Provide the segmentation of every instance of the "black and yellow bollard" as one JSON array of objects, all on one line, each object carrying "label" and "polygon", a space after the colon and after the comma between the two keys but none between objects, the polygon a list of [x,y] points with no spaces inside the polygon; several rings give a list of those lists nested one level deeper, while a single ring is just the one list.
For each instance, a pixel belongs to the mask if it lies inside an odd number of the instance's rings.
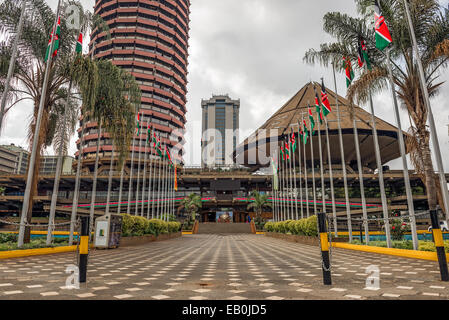
[{"label": "black and yellow bollard", "polygon": [[317,214],[318,218],[318,230],[320,235],[320,239],[322,259],[323,281],[324,285],[332,285],[330,266],[329,243],[327,231],[326,220],[326,214],[321,212]]},{"label": "black and yellow bollard", "polygon": [[88,261],[89,239],[89,217],[81,217],[81,230],[79,250],[79,283],[85,283],[87,278],[87,265]]},{"label": "black and yellow bollard", "polygon": [[445,250],[444,245],[442,232],[440,228],[438,215],[437,210],[430,210],[430,214],[432,227],[432,231],[435,245],[438,259],[441,277],[441,281],[449,281],[449,277],[448,268]]}]

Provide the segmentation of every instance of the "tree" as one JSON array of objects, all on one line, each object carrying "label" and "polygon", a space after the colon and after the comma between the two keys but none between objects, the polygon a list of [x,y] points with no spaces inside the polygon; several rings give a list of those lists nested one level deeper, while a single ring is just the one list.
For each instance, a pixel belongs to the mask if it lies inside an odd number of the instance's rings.
[{"label": "tree", "polygon": [[[382,11],[393,39],[390,49],[395,89],[403,108],[407,110],[411,124],[406,142],[414,166],[426,187],[429,206],[431,210],[436,208],[437,200],[443,209],[444,206],[439,180],[434,171],[429,143],[430,135],[426,125],[428,114],[419,80],[418,68],[414,55],[404,6],[402,0],[381,1]],[[369,97],[369,92],[376,93],[383,91],[388,85],[388,76],[385,53],[376,49],[372,24],[373,20],[373,12],[369,11],[374,1],[366,0],[355,0],[360,16],[356,18],[339,12],[329,12],[324,17],[324,29],[327,33],[336,38],[336,42],[322,44],[319,50],[310,49],[304,56],[304,60],[310,63],[320,62],[323,66],[328,66],[331,62],[341,71],[343,57],[349,57],[352,61],[357,61],[357,51],[359,39],[363,38],[366,42],[370,61],[373,67],[370,71],[362,72],[361,77],[348,88],[348,98],[350,102],[365,103]],[[442,7],[437,0],[410,0],[411,12],[424,69],[429,93],[432,97],[436,95],[443,82],[438,82],[441,71],[448,67],[449,51],[449,8]]]},{"label": "tree", "polygon": [[[34,139],[38,139],[36,160],[34,168],[27,168],[33,172],[30,202],[26,221],[31,222],[33,203],[33,196],[37,194],[38,177],[40,161],[43,150],[53,144],[66,143],[65,132],[54,141],[57,124],[62,121],[64,110],[64,104],[68,95],[67,85],[71,78],[81,98],[83,109],[96,119],[100,119],[111,133],[114,140],[119,146],[121,160],[125,157],[133,131],[134,108],[124,98],[125,92],[135,92],[138,86],[131,76],[119,70],[109,62],[94,62],[88,57],[73,54],[79,31],[67,28],[63,15],[65,11],[64,4],[61,9],[61,40],[57,56],[51,61],[48,88],[44,102],[42,121],[38,135],[34,137],[34,132],[41,95],[44,76],[46,71],[45,56],[55,14],[44,0],[31,0],[29,5],[19,46],[20,55],[17,59],[12,81],[10,103],[5,110],[9,110],[23,100],[29,100],[33,102],[34,111],[29,124],[28,139],[31,147]],[[13,40],[16,35],[16,24],[19,19],[22,0],[5,0],[0,6],[0,30],[7,35],[0,40],[0,61],[9,61]],[[70,99],[70,124],[69,133],[74,131],[79,108],[79,100]],[[76,4],[80,9],[82,22],[92,17],[83,11],[79,1],[71,1],[65,5]],[[26,227],[24,242],[30,242],[30,228]],[[104,84],[115,84],[107,89]],[[130,94],[133,98],[132,103],[135,99],[137,94]],[[121,78],[117,84],[118,74]],[[0,64],[0,71],[4,69]],[[4,78],[3,71],[0,76]]]},{"label": "tree", "polygon": [[183,208],[190,216],[192,221],[195,221],[197,212],[202,206],[202,200],[200,196],[198,194],[192,193],[187,197],[183,199],[181,203],[180,208]]},{"label": "tree", "polygon": [[251,192],[251,196],[255,199],[250,203],[248,204],[247,208],[249,209],[253,209],[256,213],[256,221],[260,222],[262,219],[262,214],[263,208],[267,207],[271,208],[272,204],[268,201],[268,197],[266,194],[262,194],[259,192],[255,190]]}]

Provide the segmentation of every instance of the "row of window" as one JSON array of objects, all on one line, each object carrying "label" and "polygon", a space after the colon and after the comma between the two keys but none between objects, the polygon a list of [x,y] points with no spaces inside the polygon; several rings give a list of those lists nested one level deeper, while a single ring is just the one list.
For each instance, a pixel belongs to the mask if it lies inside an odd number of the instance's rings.
[{"label": "row of window", "polygon": [[[141,33],[139,29],[136,30],[138,31],[132,33],[132,38],[141,40],[154,42],[158,44],[159,47],[163,47],[166,51],[172,50],[176,52],[180,57],[183,57],[184,61],[187,61],[187,51],[183,52],[176,46],[171,44],[168,42],[157,37],[149,35],[144,34],[146,33]],[[112,34],[116,35],[122,34],[129,34],[125,32],[118,31],[118,32]],[[145,47],[140,44],[136,44],[136,46],[141,46],[143,51]],[[125,44],[122,46],[118,48],[120,49],[124,49]],[[130,49],[134,49],[134,47],[130,47]],[[163,53],[164,57],[167,54]],[[169,58],[172,55],[168,55]],[[113,38],[117,38],[119,37],[115,37]],[[129,37],[126,38],[129,39]],[[104,46],[107,47],[109,46]]]},{"label": "row of window", "polygon": [[[124,65],[120,67],[126,70],[131,73],[131,72],[135,72],[145,74],[153,75],[168,81],[174,84],[174,88],[171,89],[174,90],[179,89],[176,92],[170,91],[174,94],[178,93],[181,96],[180,98],[182,100],[185,101],[185,99],[181,97],[185,94],[186,90],[186,87],[173,76],[167,76],[162,72],[156,68],[150,69],[137,66],[132,66]],[[163,66],[159,64],[160,66],[165,67]],[[157,62],[154,64],[158,64]]]},{"label": "row of window", "polygon": [[[148,63],[153,60],[151,58],[143,55],[139,55],[139,53],[125,54],[119,54],[110,52],[110,53],[105,56],[105,58],[107,57],[113,60],[124,61],[138,61],[146,63]],[[168,64],[164,64],[161,60],[157,60],[162,67],[166,68],[171,71],[175,72],[178,76],[186,82],[186,74]],[[95,50],[95,54],[97,54],[108,51],[113,49],[107,49],[105,50],[102,48]],[[143,50],[145,51],[164,56],[164,55],[158,53],[151,49],[146,49],[148,50]]]},{"label": "row of window", "polygon": [[[112,11],[104,14],[103,18],[105,21],[115,19],[125,18],[126,19],[135,19],[150,20],[165,26],[168,29],[175,33],[187,43],[188,41],[187,32],[180,29],[184,26],[180,25],[174,25],[167,21],[163,19],[159,19],[156,12],[155,15],[146,14],[141,12],[122,12],[118,13],[117,11]],[[100,31],[97,29],[96,33]]]},{"label": "row of window", "polygon": [[170,34],[164,30],[156,26],[143,24],[138,22],[116,22],[110,24],[109,27],[111,30],[115,28],[120,29],[127,29],[136,27],[138,28],[136,32],[139,32],[141,29],[151,31],[162,34],[167,37],[175,41],[178,45],[184,52],[181,51],[175,46],[161,38],[153,37],[161,43],[166,46],[172,48],[182,57],[186,57],[187,50],[187,46],[183,43],[175,36]]},{"label": "row of window", "polygon": [[[102,9],[98,14],[101,14],[105,12],[119,8],[135,8],[140,7],[156,11],[161,11],[161,13],[175,21],[182,26],[183,30],[187,31],[187,30],[178,18],[181,17],[186,26],[188,22],[186,18],[189,14],[186,9],[182,6],[173,6],[168,2],[163,0],[159,0],[159,2],[174,11],[178,11],[178,16],[173,15],[162,7],[158,7],[154,6],[144,3],[139,2],[119,3],[120,4],[115,3]],[[111,0],[104,0],[96,6],[106,3]],[[181,9],[184,14],[181,13],[180,9]]]}]

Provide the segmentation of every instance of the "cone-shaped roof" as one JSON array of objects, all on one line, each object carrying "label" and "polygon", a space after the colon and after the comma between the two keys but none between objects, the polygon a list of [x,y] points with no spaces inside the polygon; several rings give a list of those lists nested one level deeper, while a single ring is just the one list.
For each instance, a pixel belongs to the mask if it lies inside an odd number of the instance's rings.
[{"label": "cone-shaped roof", "polygon": [[[315,129],[318,130],[318,116],[315,106],[315,89],[321,102],[321,84],[310,82],[301,89],[254,133],[238,146],[234,154],[237,163],[251,166],[266,166],[270,164],[261,154],[265,153],[269,156],[280,142],[276,143],[276,139],[280,140],[283,135],[291,133],[292,129],[298,133],[298,123],[302,123],[302,118],[306,120],[309,129],[308,109],[310,105],[315,121]],[[341,165],[341,159],[340,144],[338,134],[338,110],[339,108],[344,150],[345,162],[355,168],[357,159],[354,138],[353,120],[350,114],[350,104],[348,100],[336,94],[326,87],[326,91],[332,110],[327,117],[329,132],[329,141],[332,164]],[[371,115],[372,114],[355,105],[354,110],[358,133],[362,165],[372,169],[377,168],[376,163],[373,133],[371,123]],[[397,128],[382,119],[375,117],[382,162],[384,164],[400,156]],[[321,127],[321,139],[324,164],[328,163],[325,123]],[[318,132],[313,137],[313,152],[315,165],[319,160]],[[306,161],[311,161],[310,141],[306,146]],[[304,150],[302,146],[301,152]]]}]

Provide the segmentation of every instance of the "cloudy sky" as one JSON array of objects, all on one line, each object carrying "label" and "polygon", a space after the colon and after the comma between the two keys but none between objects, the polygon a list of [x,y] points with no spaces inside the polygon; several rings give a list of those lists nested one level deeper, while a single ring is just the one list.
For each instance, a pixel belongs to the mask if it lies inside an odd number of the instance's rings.
[{"label": "cloudy sky", "polygon": [[[308,48],[318,48],[320,43],[330,41],[330,37],[322,30],[323,16],[327,11],[338,11],[355,15],[354,0],[321,0],[317,1],[299,0],[191,0],[191,18],[188,87],[186,150],[185,160],[188,165],[200,164],[201,116],[201,99],[208,99],[213,94],[227,93],[234,99],[241,99],[240,120],[242,129],[240,139],[244,139],[262,124],[307,82],[311,80],[318,81],[323,76],[329,88],[333,89],[331,70],[318,66],[311,66],[303,63],[302,58]],[[14,143],[27,148],[25,119],[31,115],[31,104],[21,104],[8,114],[6,127],[0,139],[0,144]],[[449,159],[449,139],[448,135],[449,113],[449,83],[445,83],[438,97],[432,101],[432,105],[444,159]],[[388,92],[375,96],[376,115],[394,124],[392,113],[392,101]],[[338,90],[341,95],[346,95],[345,76],[341,73],[338,77]],[[93,9],[94,0],[81,0],[86,8]],[[409,124],[406,113],[402,112],[403,125],[406,130]],[[73,138],[70,150],[72,155],[76,149]],[[443,80],[449,80],[449,70],[442,75]],[[52,6],[56,8],[56,0],[48,0]],[[449,172],[449,161],[445,160],[445,169]],[[48,153],[53,155],[53,150],[48,149]]]}]

